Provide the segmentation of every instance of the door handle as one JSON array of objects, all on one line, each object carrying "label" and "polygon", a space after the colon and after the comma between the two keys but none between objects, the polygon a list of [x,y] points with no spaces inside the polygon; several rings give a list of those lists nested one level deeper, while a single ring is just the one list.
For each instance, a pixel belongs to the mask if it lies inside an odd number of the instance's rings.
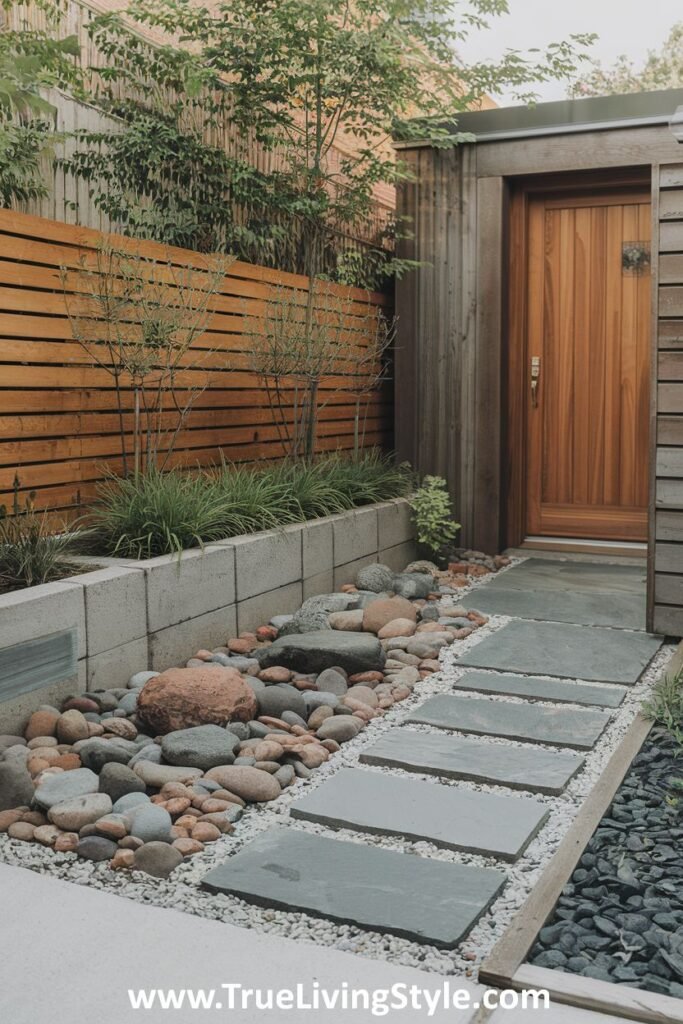
[{"label": "door handle", "polygon": [[538,390],[541,368],[541,361],[539,356],[531,356],[531,363],[530,379],[531,387],[531,393],[532,407],[535,408],[538,406]]}]

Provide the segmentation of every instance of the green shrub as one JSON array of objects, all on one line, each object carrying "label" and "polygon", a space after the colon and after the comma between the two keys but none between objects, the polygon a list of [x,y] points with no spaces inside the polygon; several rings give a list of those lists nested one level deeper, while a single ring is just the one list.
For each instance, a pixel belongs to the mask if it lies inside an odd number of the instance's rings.
[{"label": "green shrub", "polygon": [[442,477],[426,476],[420,487],[410,501],[416,528],[418,544],[423,547],[438,559],[443,559],[448,547],[454,540],[460,527],[454,520],[451,501],[447,489],[447,483]]},{"label": "green shrub", "polygon": [[338,454],[326,456],[309,463],[284,461],[261,466],[235,466],[225,462],[216,470],[194,473],[178,470],[163,473],[155,469],[130,479],[109,478],[98,489],[98,502],[91,512],[92,535],[91,550],[138,559],[176,552],[212,541],[334,514],[358,506],[407,494],[412,486],[412,475],[406,466],[395,466],[390,456],[371,451],[355,459]]},{"label": "green shrub", "polygon": [[47,513],[39,513],[31,505],[11,516],[0,516],[0,590],[15,590],[51,582],[72,574],[79,569],[68,557],[74,555],[78,539],[78,531],[56,533],[50,528]]}]

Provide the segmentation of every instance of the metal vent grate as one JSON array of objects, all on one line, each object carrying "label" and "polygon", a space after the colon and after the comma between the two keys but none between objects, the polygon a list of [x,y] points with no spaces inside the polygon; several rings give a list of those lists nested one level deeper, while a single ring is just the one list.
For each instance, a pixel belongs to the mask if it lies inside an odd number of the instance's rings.
[{"label": "metal vent grate", "polygon": [[14,645],[0,650],[0,701],[7,701],[38,688],[69,679],[77,674],[77,630],[73,628]]}]

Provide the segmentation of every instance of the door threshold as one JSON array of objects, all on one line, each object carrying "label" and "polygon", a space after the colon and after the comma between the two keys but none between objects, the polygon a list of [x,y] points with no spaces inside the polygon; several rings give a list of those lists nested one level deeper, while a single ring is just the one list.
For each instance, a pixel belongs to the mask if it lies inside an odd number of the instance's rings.
[{"label": "door threshold", "polygon": [[525,549],[561,552],[571,553],[628,557],[643,559],[647,558],[647,544],[638,542],[598,540],[594,540],[578,538],[564,538],[529,536],[522,541],[520,548]]}]

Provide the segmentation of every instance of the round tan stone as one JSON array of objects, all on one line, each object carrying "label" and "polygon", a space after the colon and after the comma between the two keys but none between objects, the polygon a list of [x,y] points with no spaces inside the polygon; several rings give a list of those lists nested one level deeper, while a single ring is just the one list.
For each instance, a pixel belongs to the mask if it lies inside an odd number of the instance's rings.
[{"label": "round tan stone", "polygon": [[217,813],[229,809],[232,803],[218,798],[210,797],[202,803],[201,808],[202,814]]},{"label": "round tan stone", "polygon": [[249,722],[255,717],[257,710],[255,694],[236,670],[224,667],[213,665],[194,668],[172,668],[149,680],[141,689],[138,700],[137,713],[147,726],[159,735],[204,724],[224,725],[231,721]]},{"label": "round tan stone", "polygon": [[348,700],[353,700],[358,701],[372,708],[376,707],[378,703],[378,698],[373,688],[360,685],[355,685],[348,691],[343,700],[344,704]]},{"label": "round tan stone", "polygon": [[58,739],[54,736],[40,736],[32,738],[28,741],[27,745],[30,750],[34,750],[43,747],[56,747],[58,744]]},{"label": "round tan stone", "polygon": [[253,755],[257,761],[275,761],[284,755],[284,748],[278,743],[272,740],[263,740],[254,746],[253,751]]},{"label": "round tan stone", "polygon": [[74,753],[64,753],[59,755],[59,758],[54,763],[53,767],[58,767],[65,771],[70,771],[78,769],[82,766],[81,760],[78,754]]},{"label": "round tan stone", "polygon": [[7,832],[10,837],[11,838],[28,842],[33,841],[35,833],[35,826],[23,821],[19,821],[10,825]]},{"label": "round tan stone", "polygon": [[183,838],[187,838],[190,833],[188,829],[184,827],[173,825],[170,830],[170,835],[173,840]]},{"label": "round tan stone", "polygon": [[143,840],[138,837],[128,835],[117,841],[120,848],[134,851],[143,845]]},{"label": "round tan stone", "polygon": [[261,670],[258,677],[264,682],[277,683],[288,683],[292,677],[292,672],[283,666],[273,666],[268,668]]},{"label": "round tan stone", "polygon": [[54,845],[55,852],[74,852],[78,846],[79,840],[79,834],[72,832],[61,832],[55,840]]},{"label": "round tan stone", "polygon": [[21,808],[10,809],[0,812],[0,833],[4,833],[8,831],[9,827],[13,824],[21,820],[23,814],[28,808]]},{"label": "round tan stone", "polygon": [[280,718],[269,716],[260,716],[258,719],[259,723],[266,725],[266,726],[288,732],[291,730],[291,726]]},{"label": "round tan stone", "polygon": [[241,638],[235,638],[228,641],[228,648],[231,653],[241,655],[247,655],[253,650],[256,645],[256,637],[251,638],[243,637]]},{"label": "round tan stone", "polygon": [[39,757],[32,757],[27,760],[26,765],[28,771],[34,778],[44,771],[51,767],[49,762]]},{"label": "round tan stone", "polygon": [[169,814],[173,817],[181,815],[191,806],[191,799],[188,797],[175,797],[166,801],[164,805]]},{"label": "round tan stone", "polygon": [[103,724],[96,722],[88,722],[89,737],[93,737],[100,736],[104,735],[105,730]]},{"label": "round tan stone", "polygon": [[317,741],[312,744],[303,744],[299,746],[291,748],[291,752],[297,755],[306,768],[313,769],[319,767],[329,759],[330,752]]},{"label": "round tan stone", "polygon": [[190,798],[190,791],[185,784],[178,782],[167,782],[161,789],[160,794],[164,799],[179,798]]},{"label": "round tan stone", "polygon": [[30,717],[24,733],[26,739],[30,740],[36,737],[47,736],[54,737],[56,733],[56,726],[60,715],[58,711],[40,710],[33,713]]},{"label": "round tan stone", "polygon": [[106,734],[110,734],[131,741],[136,739],[138,731],[134,724],[126,718],[118,717],[113,717],[106,720],[104,724]]},{"label": "round tan stone", "polygon": [[381,599],[372,602],[364,609],[363,620],[363,631],[377,633],[386,625],[393,620],[401,618],[415,623],[417,619],[417,611],[414,605],[408,600],[402,597],[397,597]]},{"label": "round tan stone", "polygon": [[197,839],[188,837],[175,839],[172,845],[185,857],[191,856],[204,850],[204,846],[202,842]]},{"label": "round tan stone", "polygon": [[392,620],[380,629],[377,634],[379,639],[388,639],[396,637],[411,637],[416,631],[416,626],[415,622],[407,618],[397,618]]},{"label": "round tan stone", "polygon": [[53,847],[58,837],[63,834],[60,829],[53,825],[47,824],[35,828],[34,835],[34,839],[42,845],[50,847]]},{"label": "round tan stone", "polygon": [[116,851],[109,865],[115,870],[128,869],[132,868],[135,860],[135,850],[123,848]]},{"label": "round tan stone", "polygon": [[189,833],[200,815],[198,813],[197,817],[186,814],[176,820],[174,827],[184,829]]},{"label": "round tan stone", "polygon": [[308,719],[308,724],[311,729],[316,730],[319,728],[326,719],[333,716],[335,711],[330,707],[325,705],[317,708],[312,712]]},{"label": "round tan stone", "polygon": [[45,814],[40,811],[30,809],[23,812],[21,821],[29,824],[35,827],[41,826],[47,823],[47,818]]},{"label": "round tan stone", "polygon": [[204,815],[201,819],[202,822],[208,822],[217,827],[222,834],[226,834],[232,832],[234,828],[233,824],[226,818],[223,812]]},{"label": "round tan stone", "polygon": [[224,788],[215,791],[211,794],[211,798],[216,799],[223,800],[229,803],[236,804],[242,807],[245,807],[245,801],[240,797]]},{"label": "round tan stone", "polygon": [[271,775],[254,767],[241,765],[212,767],[205,776],[215,781],[243,799],[252,802],[264,802],[274,799],[280,795],[281,788],[277,780]]},{"label": "round tan stone", "polygon": [[56,723],[56,733],[57,737],[61,743],[73,744],[81,740],[89,737],[89,723],[81,712],[76,709],[71,709],[60,715]]},{"label": "round tan stone", "polygon": [[204,820],[197,823],[192,830],[191,838],[201,843],[213,842],[220,838],[221,832],[217,827],[208,821]]}]

